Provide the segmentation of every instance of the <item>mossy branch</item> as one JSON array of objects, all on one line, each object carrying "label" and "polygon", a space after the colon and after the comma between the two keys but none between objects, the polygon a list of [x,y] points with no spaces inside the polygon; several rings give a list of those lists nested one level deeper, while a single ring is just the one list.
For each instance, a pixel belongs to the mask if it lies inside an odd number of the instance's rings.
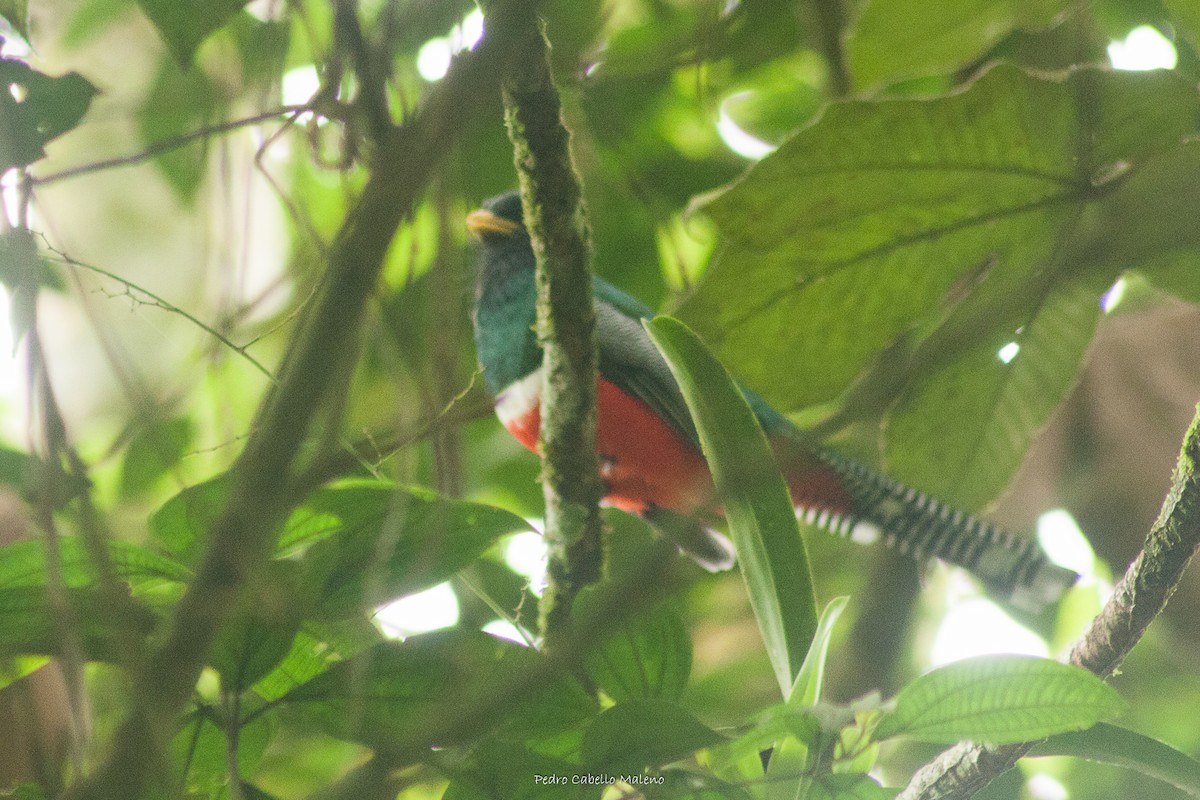
[{"label": "mossy branch", "polygon": [[[1068,661],[1105,678],[1111,677],[1164,607],[1200,546],[1200,474],[1196,471],[1200,460],[1200,406],[1185,437],[1169,493],[1141,551],[1098,616],[1069,652]],[[971,797],[1014,764],[1037,743],[1031,742],[999,747],[962,742],[941,754],[915,774],[899,800],[942,800]]]},{"label": "mossy branch", "polygon": [[249,592],[272,552],[277,528],[299,499],[293,489],[297,458],[314,417],[327,401],[346,391],[350,370],[339,367],[356,352],[365,305],[376,284],[389,244],[401,221],[411,215],[432,175],[473,112],[496,87],[497,76],[518,43],[512,32],[525,29],[526,2],[497,2],[485,39],[475,51],[457,60],[444,81],[430,95],[413,123],[389,129],[378,147],[378,153],[362,195],[344,223],[330,251],[327,274],[321,290],[288,347],[279,381],[268,390],[246,448],[231,470],[231,495],[212,528],[207,552],[174,613],[163,641],[150,655],[147,666],[133,676],[132,710],[113,738],[114,749],[90,776],[76,784],[65,796],[72,798],[138,798],[157,780],[165,780],[166,747],[194,687],[217,634]]},{"label": "mossy branch", "polygon": [[600,578],[603,558],[599,501],[603,494],[595,446],[596,422],[595,397],[597,356],[587,230],[581,206],[581,192],[569,149],[569,135],[562,121],[559,96],[550,72],[544,30],[533,20],[522,34],[521,56],[514,59],[503,83],[506,122],[513,148],[525,212],[525,221],[537,260],[538,336],[544,352],[541,439],[546,516],[546,539],[549,547],[548,588],[541,604],[541,629],[549,647],[568,630],[572,603],[579,590]]}]

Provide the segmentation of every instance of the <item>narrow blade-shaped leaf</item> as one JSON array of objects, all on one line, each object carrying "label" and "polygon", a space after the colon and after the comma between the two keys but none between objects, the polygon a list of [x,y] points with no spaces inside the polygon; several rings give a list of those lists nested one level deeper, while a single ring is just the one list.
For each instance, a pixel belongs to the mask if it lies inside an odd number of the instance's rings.
[{"label": "narrow blade-shaped leaf", "polygon": [[[845,608],[849,598],[837,597],[828,604],[822,614],[806,658],[786,700],[790,708],[806,708],[814,705],[820,701],[826,659],[833,629]],[[787,736],[775,742],[767,772],[768,778],[802,774],[809,766],[810,751],[807,742],[793,736]],[[797,796],[797,787],[785,780],[777,782],[769,782],[768,797],[792,798]]]},{"label": "narrow blade-shaped leaf", "polygon": [[702,342],[686,325],[664,316],[644,324],[669,364],[692,415],[724,509],[753,609],[783,695],[788,696],[816,630],[816,607],[808,558],[788,492],[757,419],[733,379]]}]

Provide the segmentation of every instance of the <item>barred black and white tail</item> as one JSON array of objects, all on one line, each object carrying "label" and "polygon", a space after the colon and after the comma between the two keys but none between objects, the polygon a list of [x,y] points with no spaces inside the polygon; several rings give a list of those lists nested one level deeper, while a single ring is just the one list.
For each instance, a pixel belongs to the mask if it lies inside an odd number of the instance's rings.
[{"label": "barred black and white tail", "polygon": [[989,589],[1018,606],[1032,611],[1058,599],[1079,577],[1076,573],[1050,562],[1034,540],[1016,538],[984,520],[946,505],[925,494],[833,453],[822,453],[822,460],[841,477],[847,494],[852,498],[853,510],[847,514],[838,514],[822,509],[804,509],[800,515],[807,522],[835,534],[866,545],[880,539],[888,546],[919,560],[934,556],[972,571]]}]

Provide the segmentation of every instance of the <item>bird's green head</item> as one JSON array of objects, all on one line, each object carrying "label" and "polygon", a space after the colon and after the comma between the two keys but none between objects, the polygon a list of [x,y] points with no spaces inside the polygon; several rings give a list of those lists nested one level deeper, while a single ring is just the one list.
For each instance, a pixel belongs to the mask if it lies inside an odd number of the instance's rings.
[{"label": "bird's green head", "polygon": [[541,353],[533,330],[536,317],[535,259],[529,237],[522,223],[522,208],[519,194],[513,191],[488,199],[482,207],[466,216],[467,229],[480,241],[479,268],[477,278],[474,316],[476,346],[488,388],[494,393],[529,373],[541,363]]},{"label": "bird's green head", "polygon": [[467,215],[466,224],[469,231],[476,235],[485,248],[496,246],[505,246],[521,239],[529,240],[523,225],[523,213],[519,192],[511,191],[492,198],[484,202],[481,208]]}]

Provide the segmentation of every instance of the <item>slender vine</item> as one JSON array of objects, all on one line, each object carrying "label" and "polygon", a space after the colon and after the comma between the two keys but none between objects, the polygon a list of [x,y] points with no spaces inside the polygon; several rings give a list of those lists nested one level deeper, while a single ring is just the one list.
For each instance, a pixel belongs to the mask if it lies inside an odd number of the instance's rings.
[{"label": "slender vine", "polygon": [[569,627],[572,603],[579,590],[599,579],[603,563],[602,524],[597,505],[603,493],[595,447],[596,423],[596,363],[595,317],[590,280],[590,250],[578,178],[571,158],[568,132],[563,123],[559,96],[550,71],[545,33],[533,17],[519,34],[524,44],[503,82],[505,116],[515,160],[529,234],[537,261],[538,337],[544,352],[540,446],[543,457],[543,480],[546,505],[546,537],[549,553],[547,590],[540,607],[542,633],[550,649]]}]

